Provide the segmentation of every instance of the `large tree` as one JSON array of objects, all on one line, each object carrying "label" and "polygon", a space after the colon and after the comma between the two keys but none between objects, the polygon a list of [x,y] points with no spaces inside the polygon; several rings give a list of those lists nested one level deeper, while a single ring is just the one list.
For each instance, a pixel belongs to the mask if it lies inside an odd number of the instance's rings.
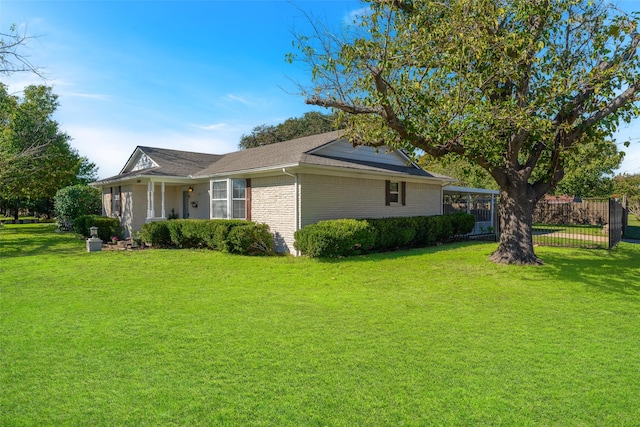
[{"label": "large tree", "polygon": [[95,177],[95,165],[79,155],[69,144],[70,137],[59,129],[59,125],[52,117],[58,105],[57,95],[53,94],[49,86],[28,86],[21,98],[8,93],[5,85],[0,83],[0,183],[0,197],[13,209],[16,216],[18,208],[27,207],[41,199],[52,198],[60,188],[80,182],[86,177]]},{"label": "large tree", "polygon": [[456,155],[482,167],[494,178],[500,190],[501,237],[498,248],[490,258],[498,263],[540,264],[532,244],[532,214],[535,204],[564,178],[567,157],[579,155],[580,146],[593,142],[595,136],[612,133],[621,120],[630,121],[637,113],[637,92],[640,88],[637,18],[620,12],[614,6],[595,0],[447,0],[443,1],[369,0],[368,10],[341,34],[332,33],[317,24],[315,33],[298,37],[301,56],[291,55],[292,60],[300,59],[310,65],[314,86],[304,92],[309,104],[337,109],[345,116],[348,137],[355,144],[388,144],[412,151],[421,150],[435,157]]}]

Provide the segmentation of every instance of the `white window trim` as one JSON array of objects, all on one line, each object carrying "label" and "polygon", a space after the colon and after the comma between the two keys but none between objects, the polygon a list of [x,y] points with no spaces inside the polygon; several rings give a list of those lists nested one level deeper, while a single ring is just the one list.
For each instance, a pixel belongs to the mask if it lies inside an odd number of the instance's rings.
[{"label": "white window trim", "polygon": [[[242,179],[235,179],[235,181],[245,181],[245,197],[241,199],[233,197],[233,185],[234,179],[228,178],[224,179],[210,180],[210,219],[246,219],[246,180]],[[214,199],[214,182],[226,182],[226,203],[227,207],[226,211],[227,215],[226,218],[219,218],[214,216],[214,201],[221,201],[225,199]],[[233,201],[243,200],[245,203],[245,214],[244,218],[233,218]]]}]

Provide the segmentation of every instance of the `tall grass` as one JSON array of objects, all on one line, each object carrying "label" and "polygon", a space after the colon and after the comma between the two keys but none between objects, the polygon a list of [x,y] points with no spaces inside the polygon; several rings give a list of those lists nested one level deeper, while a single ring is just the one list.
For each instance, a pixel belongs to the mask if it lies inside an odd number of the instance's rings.
[{"label": "tall grass", "polygon": [[255,426],[544,425],[638,425],[640,379],[640,245],[622,243],[613,251],[542,248],[536,250],[546,264],[541,267],[508,267],[487,262],[495,243],[465,243],[433,248],[328,261],[289,257],[251,258],[197,250],[162,250],[86,253],[84,242],[41,225],[4,227],[0,233],[0,425],[202,425]]}]

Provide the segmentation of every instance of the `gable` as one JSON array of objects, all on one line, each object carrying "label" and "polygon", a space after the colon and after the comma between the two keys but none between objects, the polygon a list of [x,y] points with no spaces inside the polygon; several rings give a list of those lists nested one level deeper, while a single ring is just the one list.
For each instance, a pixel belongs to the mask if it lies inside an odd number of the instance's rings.
[{"label": "gable", "polygon": [[154,167],[158,167],[158,164],[145,153],[141,152],[137,159],[128,171],[135,171],[152,168]]},{"label": "gable", "polygon": [[354,146],[344,139],[340,139],[311,152],[310,154],[326,157],[356,161],[356,162],[379,163],[395,166],[407,166],[412,163],[396,150],[386,146],[381,147],[359,146]]}]

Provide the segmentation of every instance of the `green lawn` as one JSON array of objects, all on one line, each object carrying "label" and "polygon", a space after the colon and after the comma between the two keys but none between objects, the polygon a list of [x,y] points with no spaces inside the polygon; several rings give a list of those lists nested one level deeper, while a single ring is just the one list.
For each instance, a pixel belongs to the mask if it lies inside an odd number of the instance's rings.
[{"label": "green lawn", "polygon": [[628,220],[628,225],[627,229],[625,233],[625,238],[640,240],[640,220],[633,215],[629,215]]},{"label": "green lawn", "polygon": [[622,243],[612,251],[550,248],[536,248],[545,265],[541,267],[515,267],[490,264],[487,259],[496,243],[461,243],[433,248],[328,261],[288,257],[250,258],[196,250],[158,250],[87,253],[83,242],[70,235],[55,233],[52,225],[4,225],[0,233],[0,426],[102,425],[343,426],[505,425],[534,426],[638,425],[640,415],[640,245]]}]

